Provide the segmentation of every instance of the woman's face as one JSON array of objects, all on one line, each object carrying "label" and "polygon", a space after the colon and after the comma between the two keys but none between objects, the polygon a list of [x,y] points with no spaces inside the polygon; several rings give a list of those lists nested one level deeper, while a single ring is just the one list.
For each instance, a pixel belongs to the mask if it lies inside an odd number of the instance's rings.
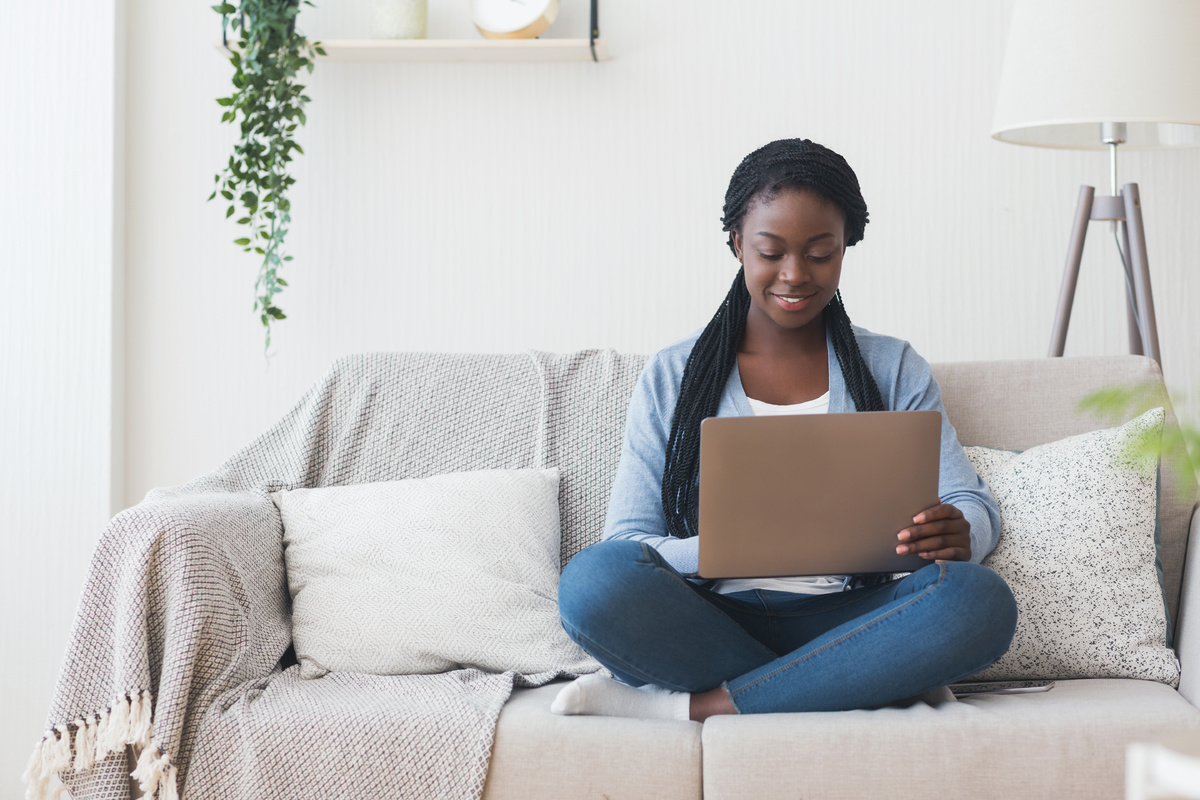
[{"label": "woman's face", "polygon": [[741,230],[733,233],[734,245],[744,265],[746,286],[753,301],[747,325],[772,324],[787,330],[799,330],[815,322],[820,325],[822,311],[837,292],[846,244],[846,224],[844,215],[838,206],[812,191],[784,189],[770,200],[753,200],[742,221]]}]

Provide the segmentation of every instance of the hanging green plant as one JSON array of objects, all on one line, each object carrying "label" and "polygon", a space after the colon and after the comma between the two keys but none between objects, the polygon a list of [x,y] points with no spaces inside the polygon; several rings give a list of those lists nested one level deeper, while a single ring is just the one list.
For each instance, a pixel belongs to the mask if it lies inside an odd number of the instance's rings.
[{"label": "hanging green plant", "polygon": [[240,137],[223,171],[215,176],[216,187],[209,201],[219,195],[229,202],[226,218],[232,217],[240,203],[242,214],[235,222],[247,227],[247,234],[233,241],[245,251],[262,257],[255,285],[255,308],[266,331],[265,351],[270,348],[272,323],[287,318],[274,299],[288,284],[278,273],[283,264],[293,259],[282,250],[291,219],[287,192],[295,180],[287,172],[294,153],[304,154],[292,133],[307,121],[303,108],[310,99],[295,79],[301,70],[312,72],[316,55],[326,54],[318,42],[310,42],[296,30],[295,19],[300,10],[299,0],[240,0],[238,7],[227,2],[211,7],[222,16],[223,33],[231,26],[238,40],[230,47],[234,92],[216,101],[226,109],[220,121],[232,123],[240,117]]}]

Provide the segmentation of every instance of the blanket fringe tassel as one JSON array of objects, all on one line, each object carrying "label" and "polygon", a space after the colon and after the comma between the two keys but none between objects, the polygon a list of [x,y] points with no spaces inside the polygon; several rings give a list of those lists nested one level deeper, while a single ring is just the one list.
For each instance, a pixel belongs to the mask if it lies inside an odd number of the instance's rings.
[{"label": "blanket fringe tassel", "polygon": [[32,753],[22,777],[27,786],[26,800],[58,800],[66,791],[65,786],[58,786],[51,792],[51,779],[69,770],[87,771],[113,753],[124,752],[127,745],[133,745],[141,750],[136,768],[131,774],[138,782],[147,799],[178,800],[177,771],[162,746],[152,746],[153,724],[153,701],[149,689],[121,696],[113,705],[90,717],[77,719],[70,724],[60,724],[47,731]]}]

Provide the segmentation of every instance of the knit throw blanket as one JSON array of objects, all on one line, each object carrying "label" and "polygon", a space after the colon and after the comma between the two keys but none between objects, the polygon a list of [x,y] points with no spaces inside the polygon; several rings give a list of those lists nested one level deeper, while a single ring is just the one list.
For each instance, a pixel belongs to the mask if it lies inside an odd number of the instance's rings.
[{"label": "knit throw blanket", "polygon": [[212,473],[179,487],[155,490],[111,521],[96,549],[49,715],[49,729],[31,757],[25,776],[31,798],[46,797],[58,777],[75,798],[130,798],[127,744],[138,756],[132,778],[147,796],[163,798],[478,798],[483,790],[497,718],[513,687],[542,685],[557,674],[490,674],[471,668],[436,675],[385,676],[343,672],[305,681],[285,656],[291,641],[289,596],[283,559],[281,518],[268,493],[275,490],[387,481],[468,470],[559,467],[563,563],[599,536],[619,454],[627,402],[644,359],[601,350],[567,355],[534,352],[516,355],[372,354],[340,359],[283,420]]}]

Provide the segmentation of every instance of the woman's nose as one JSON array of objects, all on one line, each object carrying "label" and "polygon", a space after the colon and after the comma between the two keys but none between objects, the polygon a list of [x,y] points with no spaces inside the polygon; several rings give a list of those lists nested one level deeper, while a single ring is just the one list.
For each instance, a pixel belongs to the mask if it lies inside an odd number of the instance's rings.
[{"label": "woman's nose", "polygon": [[807,263],[801,258],[790,256],[782,260],[779,273],[779,279],[784,282],[789,284],[798,285],[804,282],[808,275]]}]

